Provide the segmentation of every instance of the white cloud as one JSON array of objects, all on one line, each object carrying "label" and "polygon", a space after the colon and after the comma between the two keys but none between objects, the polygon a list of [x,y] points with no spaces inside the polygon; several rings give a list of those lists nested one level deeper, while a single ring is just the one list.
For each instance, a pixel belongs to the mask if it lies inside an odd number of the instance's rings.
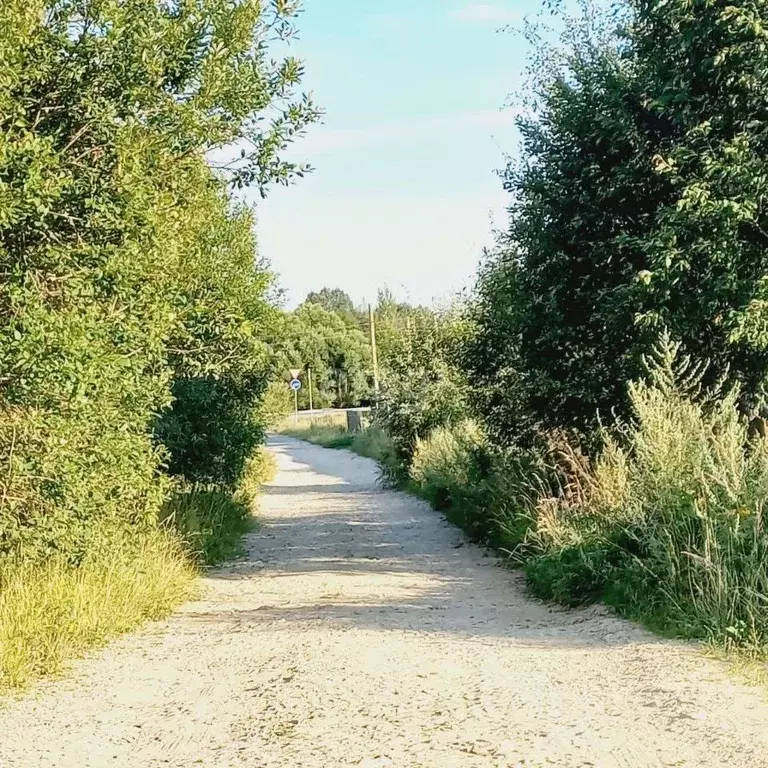
[{"label": "white cloud", "polygon": [[522,14],[518,11],[498,5],[482,3],[474,3],[451,11],[451,17],[457,21],[469,24],[508,24],[520,22],[522,19]]}]

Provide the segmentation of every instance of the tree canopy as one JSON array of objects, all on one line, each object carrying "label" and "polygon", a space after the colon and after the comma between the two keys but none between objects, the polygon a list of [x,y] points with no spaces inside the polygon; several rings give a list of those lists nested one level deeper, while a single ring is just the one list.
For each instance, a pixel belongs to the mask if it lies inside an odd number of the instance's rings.
[{"label": "tree canopy", "polygon": [[[269,273],[256,261],[250,215],[231,206],[226,183],[252,184],[264,192],[272,182],[286,183],[306,169],[282,159],[282,151],[318,114],[310,99],[296,93],[303,66],[294,58],[276,59],[270,52],[275,40],[291,35],[296,3],[218,0],[9,0],[0,4],[0,462],[4,466],[0,507],[0,551],[64,552],[77,559],[105,529],[153,522],[169,487],[161,468],[195,480],[231,483],[242,467],[244,448],[260,435],[259,419],[241,418],[254,412],[271,367],[260,335],[269,309]],[[210,151],[234,143],[244,149],[225,171],[214,173],[207,161]]]},{"label": "tree canopy", "polygon": [[742,406],[752,413],[759,407],[768,366],[765,313],[766,235],[766,99],[768,56],[764,49],[766,10],[762,3],[726,4],[677,0],[664,3],[635,0],[614,5],[609,15],[587,16],[599,22],[570,25],[557,52],[541,51],[532,113],[521,119],[522,157],[507,168],[504,181],[512,196],[509,229],[481,271],[475,307],[479,333],[466,361],[478,388],[478,402],[492,430],[508,441],[542,428],[594,429],[599,415],[628,414],[626,382],[642,374],[642,358],[664,327],[696,358],[709,360],[710,382],[725,378],[743,388]]},{"label": "tree canopy", "polygon": [[302,370],[305,385],[298,395],[302,407],[309,406],[308,370],[311,370],[315,407],[348,407],[357,406],[370,399],[372,392],[372,371],[370,345],[367,337],[359,327],[351,326],[340,313],[326,309],[318,303],[306,302],[293,312],[287,314],[277,332],[276,345],[280,361],[280,375],[284,377],[290,368]]}]

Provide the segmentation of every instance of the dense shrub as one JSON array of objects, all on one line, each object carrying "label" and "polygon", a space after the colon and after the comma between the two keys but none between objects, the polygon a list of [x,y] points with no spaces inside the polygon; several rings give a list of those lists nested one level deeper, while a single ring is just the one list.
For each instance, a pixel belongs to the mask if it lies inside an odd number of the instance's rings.
[{"label": "dense shrub", "polygon": [[506,169],[505,182],[511,194],[509,227],[481,274],[476,301],[476,318],[480,332],[466,360],[489,432],[504,443],[523,442],[543,430],[575,428],[590,435],[600,423],[631,412],[625,383],[643,374],[642,358],[662,329],[667,328],[695,358],[708,358],[711,381],[724,376],[741,387],[740,408],[754,415],[760,411],[768,366],[765,304],[768,216],[766,113],[768,54],[763,43],[768,11],[763,3],[655,2],[628,0],[609,4],[612,12],[606,16],[594,11],[569,23],[561,45],[537,51],[531,92],[520,125],[524,141],[518,158]]},{"label": "dense shrub", "polygon": [[279,379],[270,383],[261,399],[259,407],[260,419],[268,429],[277,429],[285,423],[294,408],[293,396],[285,380]]},{"label": "dense shrub", "polygon": [[396,465],[400,480],[407,478],[410,464],[419,439],[427,438],[437,427],[449,427],[465,420],[467,412],[467,381],[455,362],[455,357],[468,332],[468,327],[459,310],[442,313],[417,313],[410,316],[408,324],[398,335],[393,335],[388,342],[387,364],[379,404],[375,412],[375,421],[387,434],[393,443],[397,460]]},{"label": "dense shrub", "polygon": [[412,487],[438,509],[444,511],[450,520],[461,527],[477,542],[497,547],[511,557],[520,558],[526,542],[526,535],[533,519],[529,514],[535,474],[542,469],[534,455],[495,449],[478,425],[468,420],[448,428],[439,427],[426,438],[418,441],[409,472]]},{"label": "dense shrub", "polygon": [[560,460],[561,485],[558,494],[540,497],[535,504],[535,541],[542,551],[529,567],[530,580],[538,594],[573,603],[603,595],[626,611],[646,617],[657,625],[754,649],[764,649],[768,640],[768,614],[765,609],[768,586],[768,539],[763,518],[768,490],[768,441],[760,435],[750,440],[747,422],[738,414],[738,391],[702,398],[694,387],[701,374],[692,376],[689,364],[679,356],[679,346],[667,345],[661,351],[649,383],[635,383],[629,390],[635,418],[593,463],[565,447]]},{"label": "dense shrub", "polygon": [[[257,342],[269,276],[254,263],[250,217],[230,208],[223,181],[207,166],[206,152],[247,137],[255,149],[234,166],[234,181],[264,186],[302,171],[278,158],[290,137],[317,115],[309,100],[290,101],[302,67],[292,59],[274,62],[267,57],[267,41],[290,33],[290,7],[208,0],[192,3],[13,0],[0,4],[0,477],[0,553],[65,554],[80,562],[103,532],[152,527],[169,488],[159,471],[167,459],[166,447],[153,438],[155,430],[169,439],[171,470],[231,482],[260,429],[240,419],[263,391],[269,365]],[[275,119],[268,128],[255,118],[268,109]],[[159,419],[177,396],[171,424]]]},{"label": "dense shrub", "polygon": [[547,448],[498,451],[472,422],[436,429],[426,438],[418,440],[410,468],[412,487],[480,542],[505,550],[515,563],[524,565],[534,594],[572,606],[603,598],[623,612],[661,629],[763,654],[768,646],[768,536],[764,518],[768,487],[768,438],[750,433],[748,420],[739,412],[739,390],[702,389],[707,371],[681,354],[681,347],[664,338],[648,361],[648,377],[630,385],[631,420],[604,430],[603,447],[594,460],[584,454],[562,433],[550,433]]}]

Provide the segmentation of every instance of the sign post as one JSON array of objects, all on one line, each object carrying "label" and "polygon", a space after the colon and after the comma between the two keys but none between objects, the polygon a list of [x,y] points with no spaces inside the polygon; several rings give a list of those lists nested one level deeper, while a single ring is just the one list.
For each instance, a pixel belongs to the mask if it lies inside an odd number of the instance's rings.
[{"label": "sign post", "polygon": [[[294,376],[289,385],[293,391],[294,395],[295,419],[295,423],[298,427],[298,393],[301,388],[301,383],[298,378]],[[291,371],[292,375],[295,373],[298,375],[299,371]]]}]

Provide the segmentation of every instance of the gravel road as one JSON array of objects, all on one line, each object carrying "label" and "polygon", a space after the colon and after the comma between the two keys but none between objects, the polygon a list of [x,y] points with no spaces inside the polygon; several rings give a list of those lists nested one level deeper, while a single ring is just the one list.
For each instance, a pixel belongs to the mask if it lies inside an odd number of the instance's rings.
[{"label": "gravel road", "polygon": [[402,768],[601,767],[768,768],[768,703],[763,691],[741,685],[721,666],[685,644],[660,640],[598,608],[566,613],[527,598],[518,574],[505,570],[417,499],[377,488],[374,463],[344,452],[326,450],[284,437],[271,441],[281,469],[263,499],[263,527],[248,538],[248,559],[208,576],[202,599],[77,663],[67,679],[46,682],[0,710],[0,766],[32,768],[139,768],[204,766],[208,768]]}]

